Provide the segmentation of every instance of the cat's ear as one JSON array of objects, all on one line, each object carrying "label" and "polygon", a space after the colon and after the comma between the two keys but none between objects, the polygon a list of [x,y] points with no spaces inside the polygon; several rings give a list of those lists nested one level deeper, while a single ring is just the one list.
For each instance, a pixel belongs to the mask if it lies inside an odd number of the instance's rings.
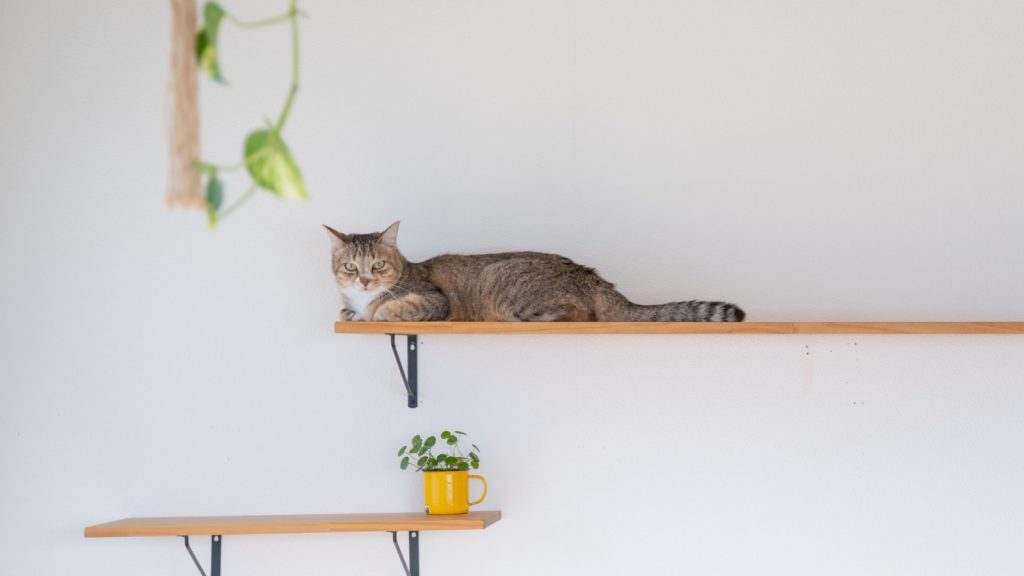
[{"label": "cat's ear", "polygon": [[396,221],[380,234],[378,241],[379,242],[393,248],[397,248],[397,237],[400,221]]},{"label": "cat's ear", "polygon": [[352,240],[351,236],[342,233],[326,225],[322,225],[326,230],[334,248],[342,248],[346,244]]}]

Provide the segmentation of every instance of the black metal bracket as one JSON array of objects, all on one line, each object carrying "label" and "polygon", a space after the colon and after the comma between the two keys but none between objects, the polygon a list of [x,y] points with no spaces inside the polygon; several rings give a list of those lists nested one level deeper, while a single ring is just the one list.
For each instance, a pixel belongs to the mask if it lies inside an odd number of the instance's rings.
[{"label": "black metal bracket", "polygon": [[[412,531],[408,532],[408,549],[409,559],[407,563],[397,540],[397,532],[392,530],[392,540],[401,562],[406,576],[420,576],[419,555],[419,531]],[[221,557],[222,535],[212,535],[211,540],[211,547],[210,576],[221,576]],[[201,576],[208,576],[192,549],[188,535],[183,536],[185,547]]]},{"label": "black metal bracket", "polygon": [[[222,536],[214,534],[211,538],[211,549],[210,576],[220,576],[221,572],[221,552]],[[196,556],[191,548],[188,535],[183,536],[183,539],[187,550],[196,567],[202,576],[207,576]]]},{"label": "black metal bracket", "polygon": [[408,395],[408,408],[416,408],[418,405],[418,390],[417,335],[407,335],[407,357],[408,375],[403,365],[396,345],[395,338],[396,334],[389,334],[391,343],[391,347]]},{"label": "black metal bracket", "polygon": [[391,531],[394,546],[397,552],[405,572],[406,576],[420,576],[419,561],[419,531],[412,531],[408,532],[409,538],[408,548],[409,552],[409,563],[407,564],[397,540],[397,532]]}]

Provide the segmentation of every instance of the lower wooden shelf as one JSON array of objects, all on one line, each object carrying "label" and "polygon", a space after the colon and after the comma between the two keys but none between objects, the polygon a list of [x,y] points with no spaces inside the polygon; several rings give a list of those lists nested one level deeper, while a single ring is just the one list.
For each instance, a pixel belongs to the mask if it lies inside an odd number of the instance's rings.
[{"label": "lower wooden shelf", "polygon": [[[501,519],[501,511],[475,511],[459,515],[430,515],[423,513],[343,514],[239,516],[149,517],[128,518],[86,527],[84,533],[86,537],[135,537],[174,536],[183,538],[188,552],[200,573],[207,576],[190,546],[189,536],[211,536],[210,576],[221,576],[221,546],[224,535],[353,532],[389,532],[407,576],[419,576],[419,533],[423,531],[462,530],[482,530]],[[408,565],[397,542],[397,532],[408,532],[409,561]]]},{"label": "lower wooden shelf", "polygon": [[273,534],[278,533],[369,532],[458,530],[484,529],[501,518],[501,511],[474,511],[466,514],[456,515],[430,515],[422,513],[287,515],[174,517],[151,517],[127,518],[85,528],[85,537],[114,537]]}]

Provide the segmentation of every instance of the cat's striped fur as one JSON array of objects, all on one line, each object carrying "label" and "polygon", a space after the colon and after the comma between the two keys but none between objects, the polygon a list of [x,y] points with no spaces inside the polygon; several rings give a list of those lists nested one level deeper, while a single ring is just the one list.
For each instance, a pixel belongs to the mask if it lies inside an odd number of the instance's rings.
[{"label": "cat's striped fur", "polygon": [[381,233],[346,235],[326,226],[332,242],[332,267],[344,301],[341,320],[392,321],[438,320],[469,321],[742,321],[745,315],[738,306],[724,302],[691,301],[652,305],[633,304],[592,269],[557,255],[532,252],[518,252],[482,255],[443,255],[418,263],[408,262],[397,249],[398,222]]}]

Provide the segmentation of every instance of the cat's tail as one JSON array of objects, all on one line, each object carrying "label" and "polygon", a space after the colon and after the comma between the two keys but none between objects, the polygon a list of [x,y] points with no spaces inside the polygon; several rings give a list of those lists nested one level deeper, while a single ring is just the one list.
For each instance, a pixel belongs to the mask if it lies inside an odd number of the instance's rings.
[{"label": "cat's tail", "polygon": [[724,302],[702,301],[686,301],[655,305],[644,305],[632,304],[627,308],[624,321],[679,322],[741,322],[745,317],[745,312],[736,305]]},{"label": "cat's tail", "polygon": [[642,305],[633,303],[620,296],[621,300],[617,298],[611,298],[598,308],[597,320],[606,321],[686,322],[739,322],[744,320],[746,313],[739,307],[728,302],[696,301],[673,302],[657,305]]}]

